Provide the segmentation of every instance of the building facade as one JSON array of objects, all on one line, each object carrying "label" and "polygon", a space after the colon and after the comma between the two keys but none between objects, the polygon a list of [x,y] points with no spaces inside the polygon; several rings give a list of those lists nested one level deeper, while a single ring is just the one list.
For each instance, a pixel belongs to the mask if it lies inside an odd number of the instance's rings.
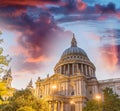
[{"label": "building facade", "polygon": [[[43,79],[40,78],[40,76],[36,82],[36,87],[35,91],[37,96],[41,98],[43,97],[48,101],[49,105],[51,111],[82,111],[82,110],[86,103],[86,101],[92,98],[94,98],[94,96],[102,92],[101,90],[108,86],[111,83],[103,81],[98,81],[96,77],[95,72],[96,69],[94,65],[90,60],[88,57],[88,56],[85,51],[77,46],[77,42],[74,36],[73,35],[70,48],[66,49],[63,53],[60,59],[56,65],[54,69],[54,73],[51,77],[47,76],[47,78]],[[113,87],[118,87],[119,91],[120,89],[120,82],[119,78],[117,82],[115,86]],[[120,95],[120,92],[118,92],[119,93]]]}]

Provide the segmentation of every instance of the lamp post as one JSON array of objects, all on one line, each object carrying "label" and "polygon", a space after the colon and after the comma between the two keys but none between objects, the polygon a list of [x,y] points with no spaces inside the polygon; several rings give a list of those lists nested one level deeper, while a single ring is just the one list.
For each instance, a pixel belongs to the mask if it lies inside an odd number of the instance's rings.
[{"label": "lamp post", "polygon": [[101,95],[96,95],[96,97],[95,97],[98,103],[98,111],[100,111],[100,105]]},{"label": "lamp post", "polygon": [[56,84],[52,85],[53,97],[53,102],[52,106],[53,104],[52,111],[54,111],[54,95],[55,89],[58,87],[55,85]]}]

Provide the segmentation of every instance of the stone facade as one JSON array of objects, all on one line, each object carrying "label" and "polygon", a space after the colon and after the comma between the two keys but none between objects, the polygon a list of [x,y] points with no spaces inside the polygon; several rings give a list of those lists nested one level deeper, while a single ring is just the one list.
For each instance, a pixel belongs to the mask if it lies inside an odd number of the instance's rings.
[{"label": "stone facade", "polygon": [[[87,100],[93,98],[94,98],[94,96],[102,92],[100,91],[107,86],[113,86],[112,83],[103,81],[98,81],[96,77],[95,72],[96,69],[94,65],[90,60],[85,52],[81,48],[77,47],[77,43],[74,36],[71,42],[71,47],[65,50],[62,55],[59,61],[56,65],[54,69],[54,73],[51,77],[47,76],[47,78],[43,79],[40,78],[40,76],[36,82],[36,95],[41,98],[46,98],[49,104],[50,110],[55,111],[82,111],[82,110],[85,105]],[[119,90],[120,88],[120,80],[117,81],[119,82],[113,82],[115,88],[116,86]],[[118,93],[120,94],[120,90]]]},{"label": "stone facade", "polygon": [[102,95],[103,92],[101,91],[103,90],[107,87],[109,87],[113,89],[114,93],[117,93],[119,96],[120,98],[120,78],[116,79],[112,79],[104,80],[99,81],[99,86],[100,94]]}]

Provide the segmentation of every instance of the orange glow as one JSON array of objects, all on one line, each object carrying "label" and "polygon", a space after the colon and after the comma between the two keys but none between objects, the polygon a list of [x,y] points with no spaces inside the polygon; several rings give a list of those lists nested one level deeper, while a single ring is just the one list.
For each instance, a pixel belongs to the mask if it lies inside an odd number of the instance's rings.
[{"label": "orange glow", "polygon": [[52,89],[56,89],[58,87],[55,85],[56,84],[52,85]]},{"label": "orange glow", "polygon": [[118,13],[116,13],[116,16],[119,20],[120,18],[120,12]]},{"label": "orange glow", "polygon": [[71,102],[70,100],[70,104],[74,104],[74,103],[73,99]]},{"label": "orange glow", "polygon": [[87,6],[88,5],[80,0],[78,0],[77,7],[78,9],[82,11],[86,9]]},{"label": "orange glow", "polygon": [[3,1],[2,0],[0,4],[1,6],[10,5],[22,5],[35,6],[42,6],[48,4],[54,4],[58,5],[58,4],[62,6],[62,5],[66,5],[65,4],[64,2],[57,2],[59,1],[55,2],[50,1],[36,0],[30,0],[32,1],[25,0],[19,1],[21,0],[15,0],[13,1],[7,0]]},{"label": "orange glow", "polygon": [[45,61],[48,59],[43,55],[37,58],[27,58],[25,62],[33,62],[33,63]]},{"label": "orange glow", "polygon": [[101,94],[100,96],[99,94],[95,96],[95,98],[97,101],[101,100],[102,96],[101,98]]}]

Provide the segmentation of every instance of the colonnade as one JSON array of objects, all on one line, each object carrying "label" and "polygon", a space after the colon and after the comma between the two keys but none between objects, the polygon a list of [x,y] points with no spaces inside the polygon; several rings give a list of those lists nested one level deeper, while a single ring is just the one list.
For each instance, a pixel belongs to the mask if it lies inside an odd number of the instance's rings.
[{"label": "colonnade", "polygon": [[49,110],[52,111],[64,111],[64,103],[61,101],[48,101],[49,106]]},{"label": "colonnade", "polygon": [[54,104],[53,101],[48,101],[49,107],[49,111],[82,111],[83,105],[83,103],[81,102],[77,102],[73,104],[70,104],[70,102],[54,101]]},{"label": "colonnade", "polygon": [[74,63],[70,63],[72,64],[67,64],[61,65],[59,68],[58,67],[56,72],[59,73],[66,75],[77,75],[78,73],[82,73],[88,76],[94,77],[94,72],[95,72],[93,68],[90,66],[86,64]]}]

